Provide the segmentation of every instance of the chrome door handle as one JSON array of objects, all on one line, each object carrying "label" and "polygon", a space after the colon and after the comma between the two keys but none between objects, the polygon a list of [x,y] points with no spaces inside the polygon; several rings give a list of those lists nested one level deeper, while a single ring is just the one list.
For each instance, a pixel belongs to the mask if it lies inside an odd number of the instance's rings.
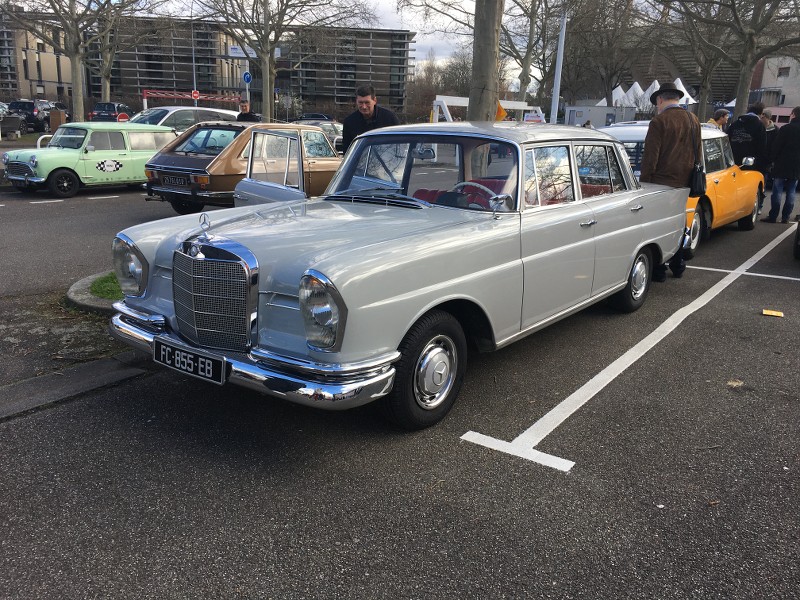
[{"label": "chrome door handle", "polygon": [[592,220],[585,222],[581,222],[580,225],[582,227],[588,227],[593,225],[597,223],[597,221],[593,219]]},{"label": "chrome door handle", "polygon": [[636,205],[630,208],[631,212],[638,212],[638,211],[643,209],[644,208],[643,205],[639,204],[640,205]]}]

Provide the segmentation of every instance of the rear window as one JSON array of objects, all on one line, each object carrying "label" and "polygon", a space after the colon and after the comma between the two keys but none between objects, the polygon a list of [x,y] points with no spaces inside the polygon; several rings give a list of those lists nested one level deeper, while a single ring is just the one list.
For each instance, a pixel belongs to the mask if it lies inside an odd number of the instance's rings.
[{"label": "rear window", "polygon": [[94,108],[95,112],[99,111],[114,112],[115,110],[115,105],[112,103],[101,103],[96,104]]},{"label": "rear window", "polygon": [[33,102],[28,102],[14,101],[9,104],[9,109],[14,110],[20,110],[31,111],[34,105]]},{"label": "rear window", "polygon": [[136,115],[130,119],[130,123],[141,123],[155,125],[159,124],[163,118],[167,115],[168,111],[163,109],[146,109]]},{"label": "rear window", "polygon": [[241,133],[243,129],[236,129],[205,127],[200,127],[193,132],[190,136],[175,148],[175,152],[183,152],[196,154],[213,155],[217,155]]}]

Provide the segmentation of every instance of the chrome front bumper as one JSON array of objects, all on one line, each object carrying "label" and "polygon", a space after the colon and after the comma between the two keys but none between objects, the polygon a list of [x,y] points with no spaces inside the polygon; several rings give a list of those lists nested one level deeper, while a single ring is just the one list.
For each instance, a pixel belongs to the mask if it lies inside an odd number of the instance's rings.
[{"label": "chrome front bumper", "polygon": [[287,359],[282,365],[278,357],[271,356],[268,364],[255,358],[251,354],[243,355],[220,351],[210,351],[193,347],[174,334],[166,330],[164,317],[140,314],[121,303],[115,303],[115,309],[122,311],[112,317],[109,330],[113,337],[153,356],[154,339],[158,338],[191,351],[198,351],[226,359],[226,382],[245,387],[256,391],[303,405],[330,410],[343,410],[367,404],[389,393],[394,381],[395,370],[391,365],[396,356],[382,363],[372,364],[360,371],[332,366],[322,371],[312,365],[303,367]]}]

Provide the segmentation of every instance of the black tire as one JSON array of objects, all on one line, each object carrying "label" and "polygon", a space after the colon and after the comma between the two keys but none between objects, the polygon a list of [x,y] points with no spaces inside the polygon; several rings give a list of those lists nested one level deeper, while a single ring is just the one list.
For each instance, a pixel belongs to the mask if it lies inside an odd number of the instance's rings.
[{"label": "black tire", "polygon": [[613,295],[610,300],[613,307],[622,312],[633,312],[637,310],[644,304],[652,283],[653,259],[649,248],[644,248],[639,251],[634,259],[625,288]]},{"label": "black tire", "polygon": [[45,120],[43,123],[42,128],[42,132],[46,134],[50,133],[51,129],[49,121]]},{"label": "black tire", "polygon": [[451,314],[440,310],[433,310],[416,322],[406,335],[399,347],[401,357],[395,365],[396,375],[391,393],[381,400],[384,413],[391,422],[404,429],[419,430],[432,426],[442,420],[452,408],[462,385],[467,361],[467,342],[460,324]]},{"label": "black tire", "polygon": [[48,179],[48,188],[53,195],[59,198],[68,198],[74,196],[80,187],[80,182],[77,176],[71,171],[67,169],[58,169],[52,173]]},{"label": "black tire", "polygon": [[692,259],[696,254],[697,249],[702,241],[708,240],[710,236],[710,226],[708,216],[708,211],[705,205],[702,201],[698,201],[695,210],[694,216],[691,227],[689,229],[689,243],[684,250],[684,259]]},{"label": "black tire", "polygon": [[800,259],[800,223],[798,223],[794,239],[793,254],[796,259]]},{"label": "black tire", "polygon": [[181,215],[192,214],[197,213],[202,211],[205,206],[201,203],[197,203],[183,200],[173,199],[169,201],[174,210]]},{"label": "black tire", "polygon": [[19,135],[22,136],[27,134],[29,130],[28,125],[26,120],[22,119],[20,122],[19,127]]},{"label": "black tire", "polygon": [[745,231],[749,231],[754,229],[757,219],[759,205],[759,201],[762,191],[760,187],[759,188],[756,195],[752,212],[747,216],[740,219],[737,222],[739,230]]}]

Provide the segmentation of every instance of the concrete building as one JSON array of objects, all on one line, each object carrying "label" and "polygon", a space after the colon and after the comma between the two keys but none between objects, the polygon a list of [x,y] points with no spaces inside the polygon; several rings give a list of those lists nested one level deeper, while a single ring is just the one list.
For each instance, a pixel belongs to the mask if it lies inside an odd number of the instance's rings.
[{"label": "concrete building", "polygon": [[[405,105],[406,83],[413,74],[411,47],[415,33],[409,31],[330,28],[291,31],[278,47],[278,72],[275,83],[279,118],[288,107],[290,116],[303,112],[333,112],[342,117],[353,109],[353,95],[357,83],[368,82],[375,86],[383,104],[402,114]],[[255,109],[260,110],[262,81],[258,61],[250,61],[234,41],[222,32],[216,23],[194,19],[174,19],[168,22],[147,18],[135,18],[128,21],[124,30],[118,32],[120,45],[111,74],[111,99],[124,101],[139,109],[144,90],[167,90],[187,92],[196,89],[202,93],[240,97],[246,88],[242,78],[245,71],[251,72],[250,93]],[[0,20],[0,99],[9,100],[20,97],[39,97],[69,103],[72,93],[69,60],[26,33]],[[96,72],[86,69],[86,109],[101,97],[101,78]]]}]

